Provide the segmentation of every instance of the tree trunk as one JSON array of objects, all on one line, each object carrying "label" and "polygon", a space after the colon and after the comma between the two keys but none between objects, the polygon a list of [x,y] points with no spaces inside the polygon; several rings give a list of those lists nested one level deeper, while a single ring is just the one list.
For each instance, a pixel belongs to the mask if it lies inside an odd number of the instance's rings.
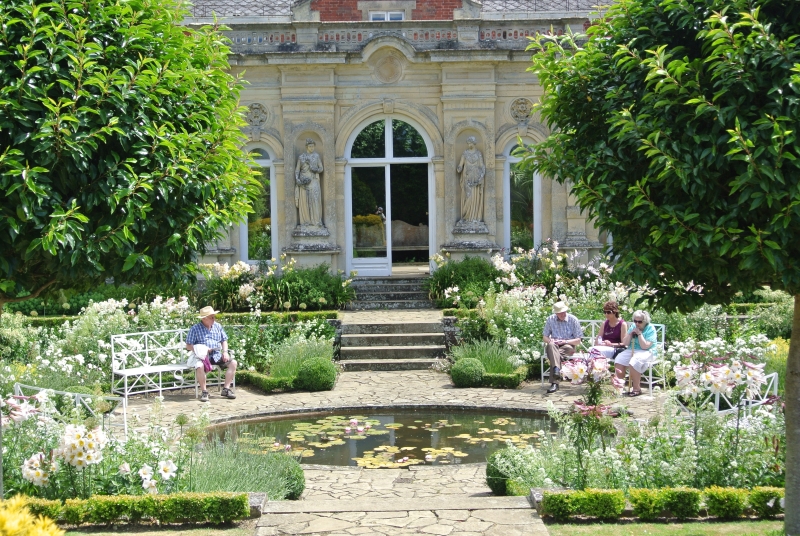
[{"label": "tree trunk", "polygon": [[786,448],[785,520],[785,536],[800,536],[800,293],[795,296],[794,312],[789,352],[787,363],[785,387]]}]

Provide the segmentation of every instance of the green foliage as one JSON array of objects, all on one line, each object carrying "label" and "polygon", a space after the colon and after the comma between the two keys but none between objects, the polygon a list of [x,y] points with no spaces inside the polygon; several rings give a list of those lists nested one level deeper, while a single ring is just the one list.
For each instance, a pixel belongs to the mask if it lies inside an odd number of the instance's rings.
[{"label": "green foliage", "polygon": [[476,387],[481,387],[485,370],[483,364],[479,360],[472,358],[464,358],[455,362],[450,369],[450,374],[454,385],[461,388]]},{"label": "green foliage", "polygon": [[425,286],[431,300],[435,301],[438,307],[448,307],[453,305],[453,299],[445,297],[445,290],[454,287],[458,287],[462,303],[468,307],[474,307],[489,287],[489,284],[502,275],[488,260],[478,257],[467,257],[462,260],[445,262],[438,267],[425,282]]},{"label": "green foliage", "polygon": [[530,493],[530,488],[523,483],[513,480],[506,480],[506,491],[505,495],[512,496],[528,496]]},{"label": "green foliage", "polygon": [[608,490],[592,489],[590,488],[580,492],[575,492],[573,502],[578,513],[587,516],[594,517],[604,520],[614,520],[619,518],[625,507],[626,502],[623,490]]},{"label": "green foliage", "polygon": [[336,365],[329,359],[320,357],[307,360],[300,365],[295,383],[296,387],[310,391],[323,391],[332,390],[335,384],[338,370]]},{"label": "green foliage", "polygon": [[40,292],[66,286],[82,291],[112,276],[118,285],[131,282],[165,284],[194,277],[193,263],[212,241],[245,215],[260,188],[240,147],[245,140],[239,103],[240,82],[228,73],[228,46],[215,28],[194,29],[181,24],[187,8],[175,0],[94,0],[53,3],[6,0],[0,4],[0,123],[0,209],[4,215],[0,222],[0,305],[22,294],[34,298]]},{"label": "green foliage", "polygon": [[748,500],[749,505],[759,517],[764,518],[772,517],[784,511],[780,504],[780,499],[784,497],[785,492],[783,488],[771,487],[755,487],[750,492]]},{"label": "green foliage", "polygon": [[297,489],[301,494],[305,484],[304,475],[301,467],[298,475],[299,464],[295,458],[282,452],[264,452],[236,442],[223,442],[216,440],[203,444],[200,450],[201,455],[195,469],[194,490],[202,492],[222,491],[229,492],[243,492],[255,490],[266,493],[270,500],[297,499]]},{"label": "green foliage", "polygon": [[94,496],[88,499],[69,499],[62,505],[57,501],[46,501],[39,499],[26,499],[27,505],[32,514],[45,516],[72,525],[79,525],[87,523],[100,524],[147,521],[163,523],[224,523],[249,517],[250,513],[249,501],[246,493],[236,493],[217,492],[213,493],[179,493],[167,495],[155,495],[133,496],[126,495],[108,496]]},{"label": "green foliage", "polygon": [[451,348],[451,359],[456,363],[464,359],[474,359],[480,361],[483,365],[485,372],[495,374],[511,374],[515,372],[515,365],[513,361],[513,354],[510,350],[502,341],[492,340],[481,340],[464,343]]},{"label": "green foliage", "polygon": [[634,514],[640,519],[645,521],[654,519],[660,516],[663,510],[663,506],[660,491],[655,489],[639,488],[632,488],[628,490],[628,496],[633,508]]},{"label": "green foliage", "polygon": [[747,504],[748,493],[746,490],[728,487],[711,486],[705,489],[703,493],[705,504],[709,515],[725,519],[734,519],[742,516]]},{"label": "green foliage", "polygon": [[541,504],[541,512],[542,516],[547,516],[552,517],[557,520],[565,520],[576,513],[577,505],[576,497],[574,491],[568,491],[558,492],[544,491]]},{"label": "green foliage", "polygon": [[516,389],[528,375],[528,367],[523,365],[514,370],[512,373],[485,373],[483,376],[482,385],[485,387],[489,387],[509,389]]},{"label": "green foliage", "polygon": [[311,311],[316,310],[342,308],[355,298],[355,292],[350,285],[352,280],[345,278],[341,272],[332,273],[329,265],[323,264],[313,267],[295,268],[295,259],[286,260],[282,255],[281,262],[285,261],[280,272],[271,265],[265,273],[259,274],[254,282],[255,292],[250,298],[250,303],[262,309]]},{"label": "green foliage", "polygon": [[793,186],[800,167],[800,141],[794,128],[800,121],[800,50],[795,36],[800,33],[800,5],[793,0],[622,0],[613,4],[589,31],[588,43],[575,36],[541,36],[533,46],[533,68],[543,88],[542,118],[554,127],[547,141],[522,150],[529,165],[549,177],[571,181],[573,194],[586,214],[614,236],[615,273],[636,282],[649,284],[662,308],[693,308],[704,302],[727,303],[738,290],[746,294],[767,282],[794,295],[800,291],[800,243],[795,239],[800,229],[800,192]]},{"label": "green foliage", "polygon": [[491,454],[487,461],[486,474],[486,481],[487,485],[495,495],[504,496],[507,492],[507,483],[509,479],[509,475],[504,472],[498,463],[498,459],[503,456],[503,450],[497,450]]},{"label": "green foliage", "polygon": [[301,335],[293,336],[281,343],[275,348],[272,362],[269,370],[270,376],[278,378],[297,378],[300,369],[306,361],[314,359],[324,359],[332,362],[333,356],[333,349],[332,342],[328,339],[307,338]]},{"label": "green foliage", "polygon": [[271,377],[254,371],[236,370],[236,383],[239,385],[249,385],[257,388],[265,393],[269,393],[276,390],[291,390],[294,385],[294,378],[278,377]]},{"label": "green foliage", "polygon": [[676,488],[665,488],[661,490],[661,499],[664,509],[669,511],[675,517],[679,519],[684,519],[698,516],[700,508],[701,491],[695,488],[681,487]]}]

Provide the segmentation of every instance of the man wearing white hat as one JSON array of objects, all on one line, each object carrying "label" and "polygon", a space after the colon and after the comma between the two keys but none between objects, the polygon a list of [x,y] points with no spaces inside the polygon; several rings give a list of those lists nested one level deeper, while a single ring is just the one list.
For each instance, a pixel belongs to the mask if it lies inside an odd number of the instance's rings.
[{"label": "man wearing white hat", "polygon": [[546,320],[543,339],[546,344],[545,351],[550,363],[550,386],[546,392],[553,393],[559,389],[558,381],[560,376],[561,363],[563,359],[574,354],[576,346],[580,344],[583,332],[578,319],[573,315],[568,313],[569,308],[564,302],[560,301],[553,305],[553,314]]},{"label": "man wearing white hat", "polygon": [[237,366],[237,362],[231,358],[228,349],[228,338],[222,326],[215,321],[215,315],[220,311],[215,311],[211,306],[205,306],[198,313],[200,322],[191,327],[187,335],[186,344],[187,351],[194,351],[197,344],[197,354],[203,353],[207,355],[198,355],[198,360],[196,366],[196,376],[202,392],[199,400],[206,403],[209,399],[206,383],[206,372],[202,361],[207,356],[212,366],[218,366],[225,371],[225,381],[221,394],[222,398],[236,399],[232,384]]}]

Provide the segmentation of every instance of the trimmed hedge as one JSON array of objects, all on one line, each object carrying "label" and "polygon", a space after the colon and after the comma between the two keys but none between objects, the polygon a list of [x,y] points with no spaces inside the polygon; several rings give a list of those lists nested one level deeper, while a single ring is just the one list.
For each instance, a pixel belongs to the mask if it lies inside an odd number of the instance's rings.
[{"label": "trimmed hedge", "polygon": [[[268,320],[271,324],[293,323],[302,321],[336,319],[338,318],[338,312],[335,310],[327,311],[273,312],[262,312],[260,316],[262,320]],[[240,324],[243,322],[238,322],[239,319],[251,319],[253,314],[249,312],[231,313],[221,313],[217,315],[217,319],[224,324]]]},{"label": "trimmed hedge", "polygon": [[522,366],[517,368],[512,374],[492,373],[483,373],[482,387],[486,387],[515,389],[526,379],[528,372],[528,366]]},{"label": "trimmed hedge", "polygon": [[496,458],[501,455],[502,450],[497,450],[488,457],[486,472],[486,482],[487,484],[495,495],[503,496],[507,494],[507,488],[508,476],[499,470],[496,464]]},{"label": "trimmed hedge", "polygon": [[747,490],[727,487],[712,486],[704,490],[704,498],[706,507],[710,516],[714,516],[723,519],[736,519],[743,515],[747,502],[748,494]]},{"label": "trimmed hedge", "polygon": [[254,371],[240,370],[236,370],[236,384],[253,386],[266,393],[279,389],[284,390],[290,390],[294,389],[294,378],[284,377],[274,377],[266,375]]},{"label": "trimmed hedge", "polygon": [[785,492],[783,488],[771,487],[755,487],[750,493],[748,500],[750,506],[759,517],[764,518],[773,517],[784,510],[780,505],[780,499],[784,498]]},{"label": "trimmed hedge", "polygon": [[[702,491],[692,488],[628,489],[628,497],[633,509],[633,514],[642,521],[671,516],[681,519],[695,518],[699,516],[702,497],[709,515],[723,519],[735,519],[743,515],[748,505],[759,518],[771,517],[783,511],[779,500],[785,495],[782,488],[758,487],[751,490],[712,486]],[[585,489],[587,490],[544,491],[540,509],[541,515],[563,520],[575,515],[593,517],[603,520],[614,520],[621,516],[625,507],[625,493],[621,490]],[[487,482],[494,491],[489,479],[492,457],[487,467]],[[507,481],[508,487],[515,489],[520,486],[512,481]],[[495,470],[498,482],[506,477]]]},{"label": "trimmed hedge", "polygon": [[124,522],[136,523],[143,520],[165,523],[224,523],[249,517],[250,508],[247,494],[218,492],[219,493],[181,493],[160,495],[124,496],[94,496],[88,499],[68,499],[63,505],[58,501],[51,501],[35,498],[26,498],[26,505],[32,514],[42,516],[71,525],[92,524],[108,524]]},{"label": "trimmed hedge", "polygon": [[483,385],[483,379],[485,375],[485,369],[483,365],[479,360],[472,358],[465,358],[459,360],[453,364],[450,370],[451,379],[454,385],[461,388],[480,387]]},{"label": "trimmed hedge", "polygon": [[338,370],[336,365],[328,358],[319,357],[310,359],[302,363],[298,371],[296,379],[294,383],[297,388],[304,389],[310,391],[323,391],[332,390],[336,382]]}]

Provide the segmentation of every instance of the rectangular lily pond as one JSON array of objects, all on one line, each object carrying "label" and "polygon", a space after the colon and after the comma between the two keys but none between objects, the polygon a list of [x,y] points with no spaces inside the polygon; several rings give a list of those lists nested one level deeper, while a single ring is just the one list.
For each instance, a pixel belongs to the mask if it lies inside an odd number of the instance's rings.
[{"label": "rectangular lily pond", "polygon": [[545,436],[554,432],[554,425],[546,415],[485,411],[419,410],[394,408],[386,410],[364,410],[309,414],[242,422],[215,428],[211,434],[225,442],[235,441],[241,446],[258,451],[284,451],[299,456],[302,463],[319,465],[358,466],[369,468],[397,468],[420,464],[437,465],[485,462],[493,451],[505,447],[508,441],[517,446],[537,445]]}]

